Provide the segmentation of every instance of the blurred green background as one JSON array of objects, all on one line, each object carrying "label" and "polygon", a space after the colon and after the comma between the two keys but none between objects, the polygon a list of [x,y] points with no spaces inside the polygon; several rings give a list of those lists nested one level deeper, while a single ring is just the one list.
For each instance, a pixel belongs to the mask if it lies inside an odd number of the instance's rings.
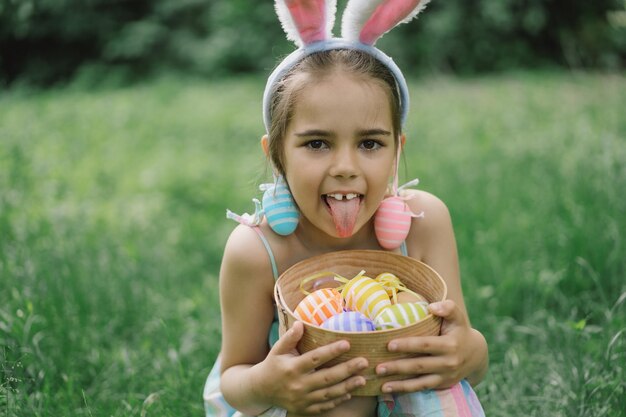
[{"label": "blurred green background", "polygon": [[[279,57],[293,49],[284,39],[269,1],[56,1],[0,0],[0,247],[0,416],[202,416],[202,385],[220,347],[217,279],[223,246],[235,223],[225,220],[225,210],[251,211],[258,184],[267,180],[269,172],[258,142],[263,130],[260,107],[265,78]],[[526,0],[434,1],[417,21],[385,36],[379,45],[407,70],[412,99],[401,179],[421,178],[421,187],[441,197],[450,207],[458,242],[463,286],[473,325],[484,333],[490,345],[491,372],[477,390],[488,416],[625,416],[626,376],[626,79],[624,72],[625,2],[578,2]]]},{"label": "blurred green background", "polygon": [[[0,82],[6,85],[21,82],[49,85],[80,77],[86,82],[100,81],[104,78],[119,81],[134,80],[165,71],[180,71],[208,77],[216,77],[235,73],[264,72],[273,67],[277,58],[293,48],[286,40],[273,12],[273,1],[231,0],[0,0]],[[546,67],[611,69],[623,69],[626,57],[626,2],[622,0],[454,0],[436,1],[430,3],[419,22],[401,26],[384,37],[379,44],[411,75],[437,73],[471,74],[509,69]],[[339,17],[346,1],[338,0]],[[338,18],[335,33],[340,34]]]}]

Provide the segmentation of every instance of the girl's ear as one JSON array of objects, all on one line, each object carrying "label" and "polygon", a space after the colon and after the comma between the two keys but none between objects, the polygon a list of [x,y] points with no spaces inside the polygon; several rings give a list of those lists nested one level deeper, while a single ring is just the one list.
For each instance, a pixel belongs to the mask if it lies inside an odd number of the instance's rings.
[{"label": "girl's ear", "polygon": [[269,143],[269,138],[267,134],[262,136],[260,143],[264,153],[272,168],[272,172],[275,177],[279,175],[278,170],[277,170],[275,165],[271,158],[270,154]]},{"label": "girl's ear", "polygon": [[269,158],[269,142],[268,135],[263,135],[260,141],[263,151],[266,157]]}]

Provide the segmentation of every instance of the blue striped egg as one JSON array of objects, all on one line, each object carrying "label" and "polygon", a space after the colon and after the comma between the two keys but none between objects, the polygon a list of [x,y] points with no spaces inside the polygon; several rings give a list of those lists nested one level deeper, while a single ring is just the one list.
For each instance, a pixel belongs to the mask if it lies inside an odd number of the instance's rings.
[{"label": "blue striped egg", "polygon": [[299,218],[299,213],[294,201],[288,188],[284,181],[280,180],[276,184],[269,187],[265,190],[262,201],[265,215],[272,230],[278,234],[285,236],[294,232],[297,226]]},{"label": "blue striped egg", "polygon": [[324,321],[320,327],[331,330],[349,332],[363,332],[376,330],[373,322],[362,313],[355,311],[346,311],[333,316]]}]

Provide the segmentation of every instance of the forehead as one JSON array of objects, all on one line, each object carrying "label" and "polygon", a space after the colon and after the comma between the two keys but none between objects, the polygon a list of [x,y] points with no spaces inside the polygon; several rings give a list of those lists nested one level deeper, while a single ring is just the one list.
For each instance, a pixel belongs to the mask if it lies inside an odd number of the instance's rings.
[{"label": "forehead", "polygon": [[392,130],[392,113],[389,94],[380,82],[360,76],[356,76],[340,72],[336,72],[322,77],[310,76],[305,85],[296,97],[290,125],[307,125],[303,127],[328,128],[332,126],[347,128],[353,126],[364,128],[378,127]]}]

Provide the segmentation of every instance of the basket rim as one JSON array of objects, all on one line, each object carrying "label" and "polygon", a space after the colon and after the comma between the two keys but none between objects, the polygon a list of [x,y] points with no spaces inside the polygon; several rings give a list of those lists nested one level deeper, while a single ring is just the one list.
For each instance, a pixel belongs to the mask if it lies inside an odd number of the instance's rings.
[{"label": "basket rim", "polygon": [[[387,251],[366,249],[357,249],[355,250],[347,250],[335,251],[310,257],[296,263],[283,272],[276,281],[274,287],[274,297],[276,302],[277,308],[281,309],[297,321],[301,321],[305,327],[311,327],[342,336],[352,336],[362,333],[356,332],[342,331],[324,328],[320,326],[297,319],[294,314],[285,301],[282,292],[280,284],[281,279],[293,269],[306,262],[313,262],[318,259],[326,257],[330,254],[337,255],[348,252],[353,253],[362,253],[363,255],[375,253],[388,255],[392,257],[409,258],[411,262],[415,262],[428,269],[440,280],[443,287],[442,299],[436,301],[442,301],[447,299],[447,293],[448,289],[445,281],[437,271],[429,265],[417,259]],[[380,335],[397,331],[400,328],[392,328],[362,332],[364,334],[376,334]],[[417,325],[426,320],[438,317],[429,312],[429,314],[419,321],[406,326],[402,326],[401,328],[409,328]]]}]

